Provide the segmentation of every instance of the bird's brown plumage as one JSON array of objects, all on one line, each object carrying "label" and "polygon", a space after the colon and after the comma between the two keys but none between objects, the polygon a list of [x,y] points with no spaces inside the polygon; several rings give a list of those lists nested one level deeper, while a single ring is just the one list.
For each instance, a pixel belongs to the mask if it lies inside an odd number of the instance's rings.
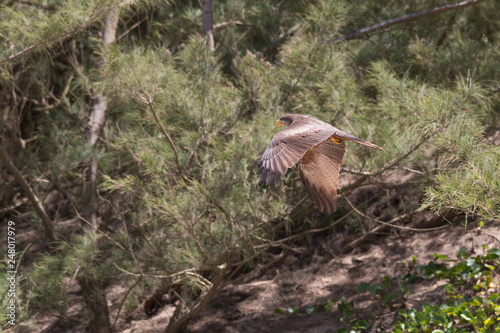
[{"label": "bird's brown plumage", "polygon": [[266,182],[267,186],[275,177],[275,184],[278,185],[281,177],[300,160],[301,164],[301,179],[304,184],[311,199],[317,204],[319,209],[328,213],[336,210],[334,199],[337,193],[339,172],[345,150],[345,140],[354,141],[372,148],[384,150],[378,146],[360,139],[338,129],[331,125],[311,116],[299,114],[285,114],[275,124],[285,125],[287,128],[277,133],[264,153],[258,164],[261,176],[259,183]]}]

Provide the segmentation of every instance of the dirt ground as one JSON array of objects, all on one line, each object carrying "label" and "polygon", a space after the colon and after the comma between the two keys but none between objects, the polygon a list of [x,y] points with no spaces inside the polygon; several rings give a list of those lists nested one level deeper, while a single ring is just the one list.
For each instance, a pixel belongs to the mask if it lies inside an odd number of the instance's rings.
[{"label": "dirt ground", "polygon": [[[480,232],[467,232],[461,225],[437,231],[429,232],[405,232],[401,234],[388,236],[369,246],[368,251],[361,253],[353,253],[333,257],[317,255],[313,255],[309,263],[297,269],[297,257],[291,257],[265,278],[245,283],[229,285],[211,302],[210,306],[193,321],[189,327],[191,332],[289,332],[334,332],[344,325],[339,322],[341,315],[335,306],[331,311],[297,315],[275,314],[275,308],[302,307],[317,304],[319,298],[338,300],[343,296],[354,303],[355,313],[359,314],[369,321],[371,332],[385,332],[388,326],[394,322],[397,317],[398,308],[391,309],[377,308],[379,304],[368,292],[357,294],[355,289],[361,282],[382,283],[381,279],[386,274],[393,282],[410,267],[410,256],[415,255],[417,259],[416,265],[426,263],[434,258],[434,253],[447,255],[451,258],[455,258],[461,246],[465,246],[470,253],[483,254],[482,244],[488,244],[490,248],[499,247],[500,233],[497,226],[486,227]],[[433,303],[445,298],[444,293],[438,290],[438,285],[433,281],[423,281],[410,285],[412,293],[402,307],[419,307],[426,302]],[[370,320],[372,311],[375,315],[375,320]],[[133,332],[153,332],[139,329]]]},{"label": "dirt ground", "polygon": [[[369,332],[387,332],[389,327],[398,319],[397,313],[401,308],[420,307],[425,302],[433,303],[444,300],[445,296],[435,281],[421,281],[410,285],[411,295],[406,299],[395,300],[396,305],[383,307],[368,291],[357,295],[356,288],[361,282],[382,283],[382,278],[385,274],[397,286],[397,278],[417,265],[429,263],[436,253],[455,258],[461,246],[465,246],[470,254],[483,254],[482,244],[487,244],[490,248],[499,247],[500,232],[497,225],[490,225],[478,230],[467,231],[463,226],[450,226],[444,229],[426,232],[406,231],[397,231],[372,241],[363,251],[356,251],[343,255],[332,255],[324,250],[324,244],[312,249],[298,249],[272,267],[267,267],[263,275],[246,281],[230,284],[211,301],[208,307],[189,323],[188,331],[193,333],[212,332],[230,333],[277,332],[297,333],[302,332],[334,332],[345,325],[340,322],[341,314],[335,305],[330,311],[305,314],[303,310],[308,306],[319,304],[318,299],[338,301],[343,295],[349,301],[353,301],[356,315],[367,320],[370,325]],[[174,309],[174,305],[167,305],[151,318],[123,323],[119,331],[124,333],[141,332],[163,332]],[[274,313],[277,308],[285,310],[289,307],[299,307],[301,314],[292,315]],[[412,254],[418,260],[413,265],[411,259]],[[111,297],[109,306],[113,309],[113,298]]]}]

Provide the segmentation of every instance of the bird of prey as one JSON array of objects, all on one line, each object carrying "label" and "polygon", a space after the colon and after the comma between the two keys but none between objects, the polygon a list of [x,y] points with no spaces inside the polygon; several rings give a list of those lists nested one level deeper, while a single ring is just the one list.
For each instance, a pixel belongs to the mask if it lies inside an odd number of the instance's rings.
[{"label": "bird of prey", "polygon": [[259,184],[265,181],[267,186],[275,177],[275,183],[277,187],[281,177],[300,160],[300,177],[310,197],[317,205],[320,211],[329,213],[336,210],[336,205],[334,199],[337,193],[340,165],[343,161],[345,149],[345,141],[353,141],[375,149],[383,150],[382,148],[369,142],[364,141],[312,116],[300,114],[285,114],[276,121],[276,126],[286,126],[287,128],[277,133],[272,140],[258,163],[259,168],[257,174],[261,174]]}]

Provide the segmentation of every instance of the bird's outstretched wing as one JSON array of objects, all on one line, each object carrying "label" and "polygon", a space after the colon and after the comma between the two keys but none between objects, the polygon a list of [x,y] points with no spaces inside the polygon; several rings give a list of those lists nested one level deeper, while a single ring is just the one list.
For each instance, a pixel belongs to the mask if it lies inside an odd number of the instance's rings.
[{"label": "bird's outstretched wing", "polygon": [[276,134],[258,163],[259,168],[257,173],[262,175],[258,183],[266,182],[267,186],[274,176],[276,186],[278,185],[281,177],[304,156],[306,152],[331,136],[335,132],[336,128],[328,124],[315,120],[304,119],[304,121],[298,124],[293,124]]},{"label": "bird's outstretched wing", "polygon": [[320,211],[330,213],[336,210],[336,205],[334,199],[337,193],[340,165],[343,161],[343,157],[345,152],[345,144],[343,140],[335,140],[340,143],[337,143],[332,140],[327,140],[307,152],[301,159],[301,179],[306,188],[309,195],[318,206]]}]

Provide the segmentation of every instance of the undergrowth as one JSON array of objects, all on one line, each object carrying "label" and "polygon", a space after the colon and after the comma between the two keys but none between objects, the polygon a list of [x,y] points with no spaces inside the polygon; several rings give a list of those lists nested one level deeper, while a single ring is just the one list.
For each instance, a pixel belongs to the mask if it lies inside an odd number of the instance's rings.
[{"label": "undergrowth", "polygon": [[[375,309],[381,309],[371,313],[369,318],[360,314],[354,302],[343,296],[338,300],[331,300],[319,299],[317,304],[304,307],[289,307],[285,309],[275,309],[275,313],[280,314],[296,315],[301,314],[311,315],[317,312],[339,311],[344,328],[337,329],[336,333],[351,333],[366,332],[370,330],[375,322],[382,314],[395,313],[395,318],[389,330],[394,333],[416,332],[435,333],[481,332],[500,332],[500,303],[498,291],[498,269],[500,262],[500,249],[495,248],[491,249],[483,245],[484,253],[476,256],[467,253],[466,247],[461,247],[455,259],[451,259],[447,256],[435,253],[434,259],[425,264],[416,265],[417,258],[413,255],[410,262],[403,263],[407,268],[407,272],[396,279],[384,276],[380,283],[371,284],[366,282],[360,283],[356,289],[357,294],[366,294],[376,302]],[[421,308],[406,308],[405,304],[412,291],[412,286],[426,280],[430,280],[439,285],[434,292],[443,292],[446,296],[446,300],[441,304],[432,304],[424,303]]]}]

